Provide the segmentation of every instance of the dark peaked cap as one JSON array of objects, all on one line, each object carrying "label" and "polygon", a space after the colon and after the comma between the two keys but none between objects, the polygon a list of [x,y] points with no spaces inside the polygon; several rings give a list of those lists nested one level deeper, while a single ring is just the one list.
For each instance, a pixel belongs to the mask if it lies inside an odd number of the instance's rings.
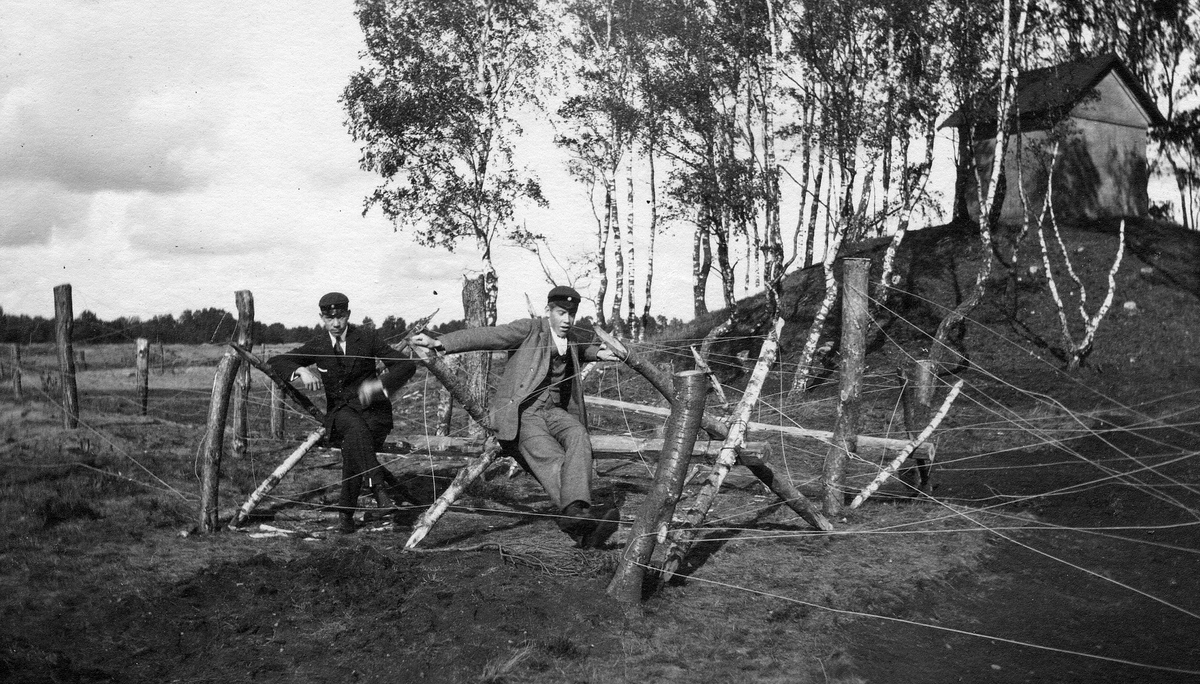
[{"label": "dark peaked cap", "polygon": [[550,304],[558,304],[569,310],[575,310],[581,301],[581,297],[577,291],[570,287],[566,286],[556,286],[548,292],[547,301]]},{"label": "dark peaked cap", "polygon": [[321,297],[319,301],[319,307],[322,313],[330,313],[348,310],[349,302],[347,296],[339,292],[331,292]]}]

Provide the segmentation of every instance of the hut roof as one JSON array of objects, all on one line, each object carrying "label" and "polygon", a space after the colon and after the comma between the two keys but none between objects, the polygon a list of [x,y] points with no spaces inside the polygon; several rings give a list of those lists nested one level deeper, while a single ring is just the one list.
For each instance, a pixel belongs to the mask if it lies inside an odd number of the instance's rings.
[{"label": "hut roof", "polygon": [[[1167,123],[1155,103],[1120,57],[1113,53],[1070,61],[1048,67],[1023,72],[1018,75],[1014,109],[1019,113],[1021,130],[1029,130],[1043,124],[1051,124],[1065,116],[1111,72],[1115,71],[1153,126]],[[993,86],[977,95],[980,126],[994,129],[997,88]],[[964,104],[954,111],[938,128],[965,126],[967,119]]]}]

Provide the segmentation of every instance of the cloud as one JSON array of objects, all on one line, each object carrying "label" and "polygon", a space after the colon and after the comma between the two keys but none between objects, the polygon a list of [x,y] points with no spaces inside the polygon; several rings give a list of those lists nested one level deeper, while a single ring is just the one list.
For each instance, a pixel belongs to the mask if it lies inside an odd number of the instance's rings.
[{"label": "cloud", "polygon": [[56,183],[45,181],[10,181],[0,183],[0,247],[29,245],[46,243],[53,231],[76,228],[83,222],[87,215],[89,202],[86,196],[64,190]]}]

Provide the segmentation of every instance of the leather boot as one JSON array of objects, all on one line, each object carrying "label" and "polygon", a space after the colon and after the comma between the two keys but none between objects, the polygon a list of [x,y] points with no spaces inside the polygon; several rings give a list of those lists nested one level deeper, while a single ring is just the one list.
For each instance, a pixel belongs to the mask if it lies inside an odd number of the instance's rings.
[{"label": "leather boot", "polygon": [[356,530],[353,511],[339,511],[339,517],[338,532],[344,534],[353,534]]}]

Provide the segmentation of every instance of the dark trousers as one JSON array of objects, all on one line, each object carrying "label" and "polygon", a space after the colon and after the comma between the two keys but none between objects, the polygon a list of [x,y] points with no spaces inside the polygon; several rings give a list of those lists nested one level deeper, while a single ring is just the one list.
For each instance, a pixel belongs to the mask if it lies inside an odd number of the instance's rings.
[{"label": "dark trousers", "polygon": [[576,501],[591,503],[592,449],[587,430],[574,415],[561,408],[542,405],[528,408],[521,415],[517,443],[525,466],[535,477],[549,496],[553,504],[560,509]]},{"label": "dark trousers", "polygon": [[342,480],[339,501],[339,510],[344,513],[354,511],[365,479],[370,478],[371,484],[392,486],[396,483],[393,475],[377,461],[376,452],[382,448],[390,430],[388,426],[375,424],[362,414],[344,407],[333,414],[333,438],[340,441],[342,456]]}]

